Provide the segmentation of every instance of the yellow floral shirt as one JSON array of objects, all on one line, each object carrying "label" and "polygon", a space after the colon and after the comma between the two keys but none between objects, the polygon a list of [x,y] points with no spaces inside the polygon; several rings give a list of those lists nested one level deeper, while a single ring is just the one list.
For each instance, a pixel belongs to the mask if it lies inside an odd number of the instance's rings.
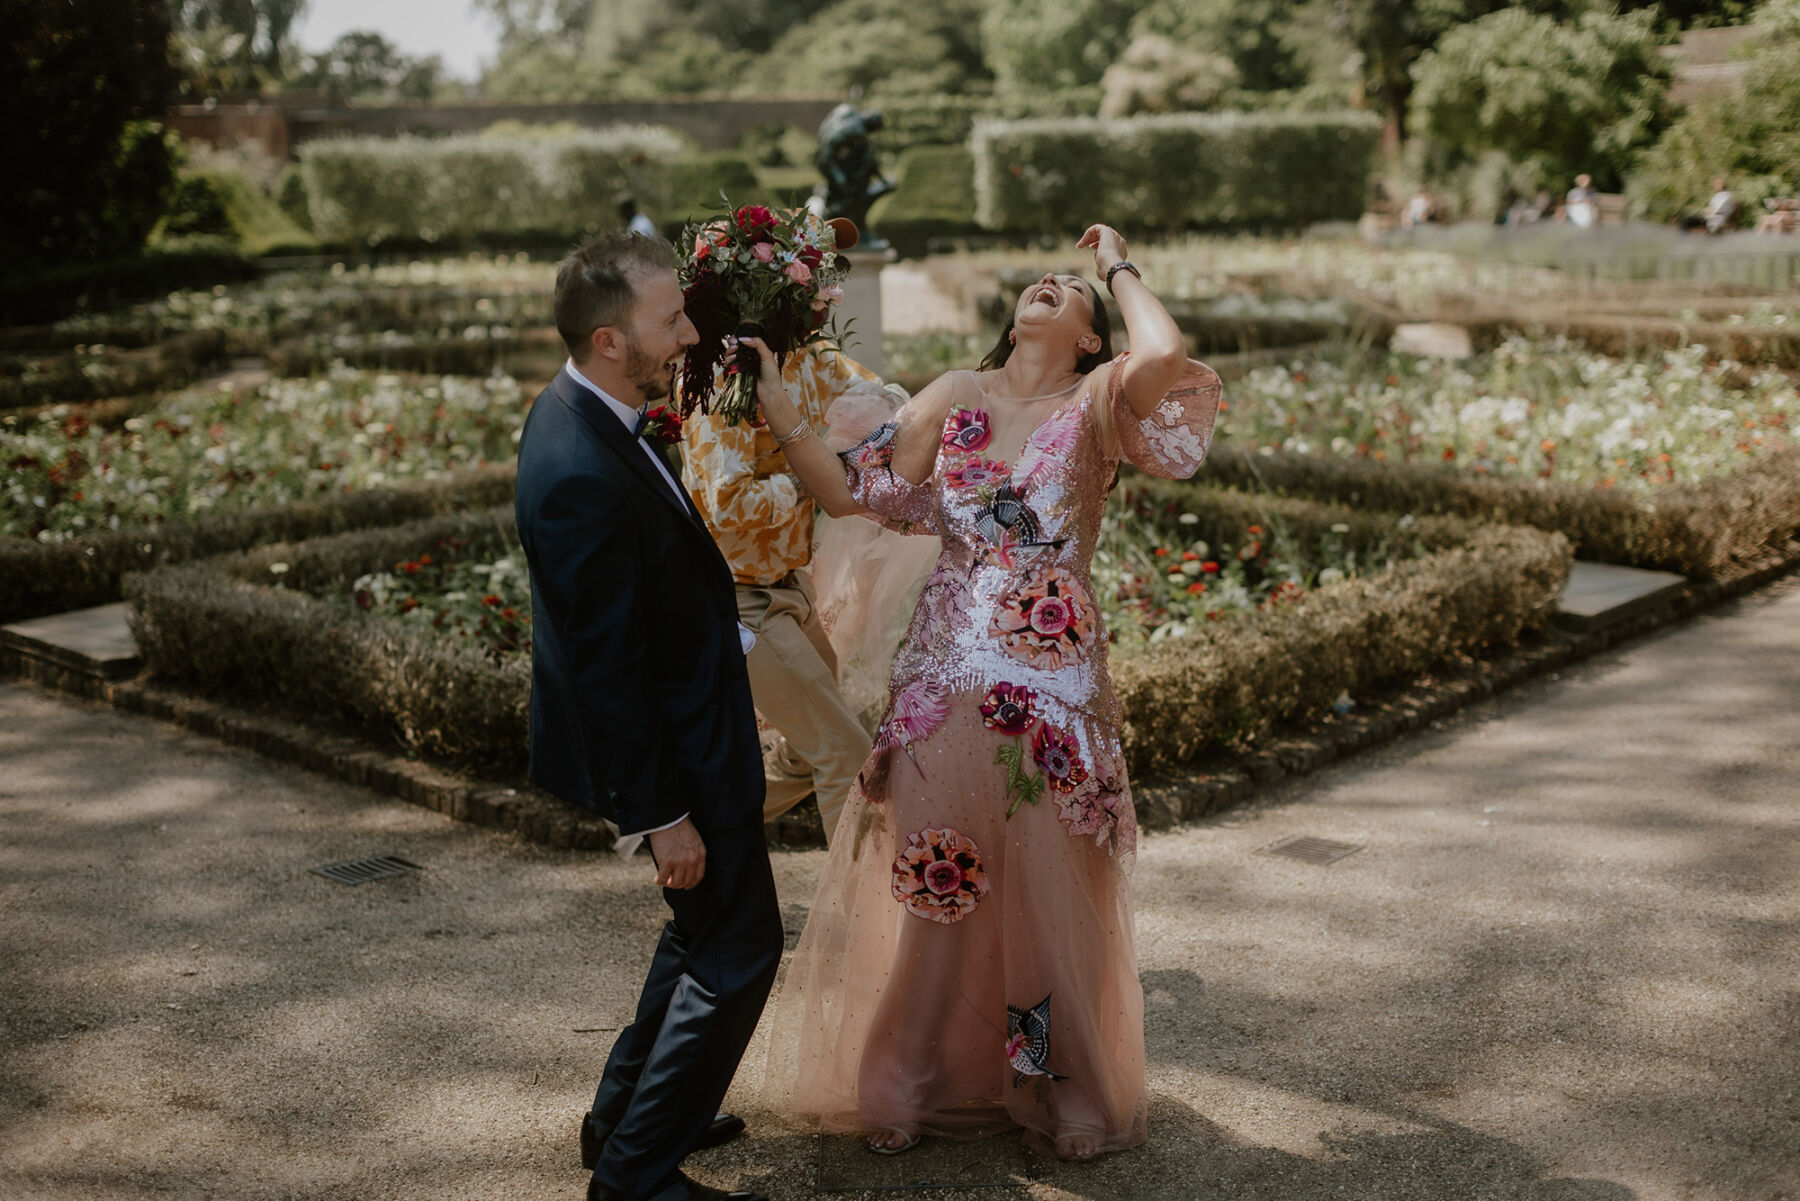
[{"label": "yellow floral shirt", "polygon": [[[696,411],[683,422],[683,454],[685,482],[739,584],[768,587],[811,561],[815,505],[799,486],[772,432],[745,422],[732,427],[716,416]],[[829,349],[795,351],[783,367],[783,378],[801,413],[823,435],[826,412],[839,394],[860,380],[880,384],[880,378],[847,355]]]}]

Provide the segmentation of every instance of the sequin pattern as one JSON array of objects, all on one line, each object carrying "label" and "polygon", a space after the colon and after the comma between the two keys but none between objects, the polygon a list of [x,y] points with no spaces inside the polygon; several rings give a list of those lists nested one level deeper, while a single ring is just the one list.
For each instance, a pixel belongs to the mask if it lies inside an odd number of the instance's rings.
[{"label": "sequin pattern", "polygon": [[1119,746],[1120,707],[1108,674],[1106,632],[1087,585],[1102,513],[1120,455],[1105,453],[1094,419],[1096,404],[1111,404],[1124,457],[1145,470],[1168,477],[1192,474],[1209,444],[1219,391],[1216,375],[1192,363],[1181,383],[1146,420],[1137,421],[1109,374],[1097,371],[1084,389],[1040,422],[1010,463],[996,458],[988,413],[968,403],[951,407],[932,477],[918,486],[890,474],[884,463],[849,461],[852,490],[879,518],[927,526],[944,540],[938,567],[923,591],[892,671],[891,694],[900,699],[926,681],[947,692],[950,707],[990,705],[998,683],[1027,696],[1044,727],[1039,760],[1056,768],[1050,793],[1057,803],[1040,809],[1056,815],[1070,832],[1127,857],[1134,850],[1136,824]]}]

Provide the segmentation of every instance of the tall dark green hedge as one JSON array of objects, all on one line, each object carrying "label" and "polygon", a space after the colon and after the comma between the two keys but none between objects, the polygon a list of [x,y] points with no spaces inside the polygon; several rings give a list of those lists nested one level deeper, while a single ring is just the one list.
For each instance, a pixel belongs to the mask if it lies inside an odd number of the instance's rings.
[{"label": "tall dark green hedge", "polygon": [[1197,228],[1292,228],[1326,220],[1353,220],[1361,214],[1378,141],[1379,125],[1370,114],[1259,114],[1219,113],[1161,115],[1115,119],[1069,118],[979,123],[972,136],[978,220],[989,229],[1062,235],[1098,220],[1134,229],[1173,231]]}]

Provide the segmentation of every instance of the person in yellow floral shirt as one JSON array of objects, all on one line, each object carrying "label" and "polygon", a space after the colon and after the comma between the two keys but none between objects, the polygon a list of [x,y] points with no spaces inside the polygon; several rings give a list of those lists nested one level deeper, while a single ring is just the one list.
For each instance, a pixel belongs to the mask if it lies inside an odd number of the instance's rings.
[{"label": "person in yellow floral shirt", "polygon": [[[740,621],[757,635],[747,661],[754,703],[761,716],[783,736],[767,784],[764,820],[774,819],[814,793],[828,838],[870,746],[870,737],[837,686],[837,660],[819,615],[809,570],[814,542],[815,502],[799,483],[772,432],[746,422],[732,427],[718,417],[695,410],[683,423],[684,472],[693,498],[735,576]],[[849,388],[879,386],[879,378],[846,354],[816,345],[793,352],[783,370],[783,378],[801,413],[822,433],[832,401]]]}]

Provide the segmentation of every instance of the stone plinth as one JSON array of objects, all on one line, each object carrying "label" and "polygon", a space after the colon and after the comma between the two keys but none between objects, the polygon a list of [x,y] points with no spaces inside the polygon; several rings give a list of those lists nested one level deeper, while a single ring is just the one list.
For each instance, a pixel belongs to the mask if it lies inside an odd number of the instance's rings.
[{"label": "stone plinth", "polygon": [[881,274],[885,267],[898,259],[892,248],[875,251],[858,248],[844,254],[850,264],[850,272],[844,283],[845,296],[838,308],[836,319],[840,327],[854,325],[846,350],[851,357],[885,379],[888,375],[882,343],[883,322]]},{"label": "stone plinth", "polygon": [[0,627],[0,643],[11,658],[36,661],[99,680],[121,680],[136,675],[141,665],[137,649],[126,622],[127,605],[123,602],[45,617]]},{"label": "stone plinth", "polygon": [[1595,631],[1628,619],[1679,597],[1687,586],[1686,578],[1675,574],[1609,564],[1577,561],[1573,566],[1559,606],[1557,622],[1566,628]]}]

